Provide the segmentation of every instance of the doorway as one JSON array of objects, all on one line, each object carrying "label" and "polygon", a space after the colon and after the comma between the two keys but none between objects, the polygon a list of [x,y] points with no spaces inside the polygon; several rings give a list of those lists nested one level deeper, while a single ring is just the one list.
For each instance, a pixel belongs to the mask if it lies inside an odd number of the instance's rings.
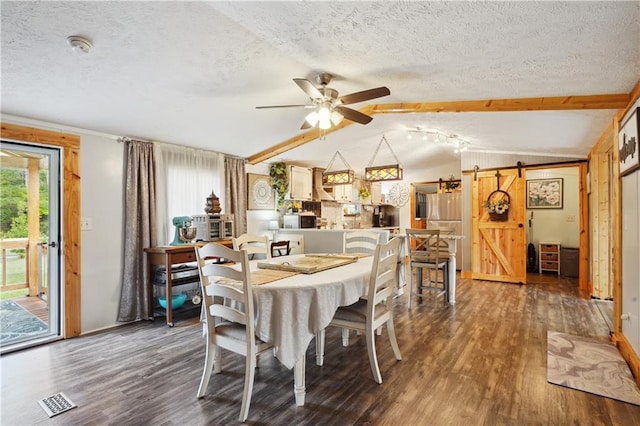
[{"label": "doorway", "polygon": [[2,181],[0,227],[1,260],[0,297],[0,313],[2,317],[2,331],[0,335],[0,352],[5,353],[61,338],[61,229],[60,148],[3,140],[0,150],[0,177]]}]

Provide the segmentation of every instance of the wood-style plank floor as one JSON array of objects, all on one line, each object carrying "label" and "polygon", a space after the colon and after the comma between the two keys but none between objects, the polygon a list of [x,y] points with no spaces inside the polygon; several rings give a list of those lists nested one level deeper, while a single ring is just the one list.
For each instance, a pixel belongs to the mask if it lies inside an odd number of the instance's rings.
[{"label": "wood-style plank floor", "polygon": [[[459,279],[456,306],[442,306],[442,299],[428,300],[407,310],[405,297],[396,299],[395,314],[396,328],[403,359],[396,362],[385,333],[377,338],[380,367],[384,381],[380,386],[374,382],[369,368],[364,340],[353,335],[350,347],[342,348],[339,329],[327,330],[325,366],[316,367],[313,340],[307,352],[306,383],[307,387],[306,406],[296,407],[293,395],[293,374],[269,354],[259,361],[248,424],[289,425],[630,425],[640,425],[640,407],[550,384],[546,380],[547,330],[552,330],[584,336],[607,338],[609,329],[593,301],[578,298],[575,280],[539,279],[525,286]],[[201,327],[193,320],[183,320],[170,329],[161,321],[136,323],[111,330],[5,355],[1,357],[2,389],[0,424],[5,425],[63,424],[68,425],[212,425],[237,423],[243,386],[244,358],[223,351],[223,373],[212,377],[206,398],[195,399],[204,360]],[[79,406],[50,420],[38,406],[36,400],[62,391]]]}]

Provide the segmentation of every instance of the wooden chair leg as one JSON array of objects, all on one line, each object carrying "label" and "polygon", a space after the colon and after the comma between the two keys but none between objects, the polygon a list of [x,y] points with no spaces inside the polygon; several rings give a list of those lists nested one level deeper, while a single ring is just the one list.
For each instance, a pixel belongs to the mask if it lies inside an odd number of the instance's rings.
[{"label": "wooden chair leg", "polygon": [[376,351],[375,346],[375,335],[374,330],[371,324],[367,324],[366,329],[366,338],[367,348],[371,369],[375,380],[378,384],[382,384],[382,379],[378,363]]},{"label": "wooden chair leg", "polygon": [[221,348],[217,346],[214,346],[214,362],[213,360],[214,366],[214,373],[219,374],[222,370],[221,366],[222,366]]},{"label": "wooden chair leg", "polygon": [[387,324],[387,331],[389,335],[390,344],[391,344],[394,354],[397,360],[402,360],[402,358],[396,337],[395,332],[392,315],[390,317],[386,324]]},{"label": "wooden chair leg", "polygon": [[409,269],[409,273],[410,277],[409,282],[409,289],[407,297],[408,297],[408,307],[410,310],[412,301],[413,293],[413,268],[410,264]]},{"label": "wooden chair leg", "polygon": [[243,422],[247,419],[251,400],[253,384],[257,358],[255,353],[251,353],[247,355],[245,362],[245,379],[243,395],[241,409],[239,419],[240,422]]},{"label": "wooden chair leg", "polygon": [[342,341],[343,347],[347,347],[349,344],[349,329],[347,328],[342,328]]},{"label": "wooden chair leg", "polygon": [[219,362],[215,363],[216,350],[216,346],[209,344],[207,344],[205,351],[206,351],[205,358],[205,362],[202,375],[200,384],[197,393],[197,398],[201,398],[205,395],[213,369],[214,363],[219,364]]}]

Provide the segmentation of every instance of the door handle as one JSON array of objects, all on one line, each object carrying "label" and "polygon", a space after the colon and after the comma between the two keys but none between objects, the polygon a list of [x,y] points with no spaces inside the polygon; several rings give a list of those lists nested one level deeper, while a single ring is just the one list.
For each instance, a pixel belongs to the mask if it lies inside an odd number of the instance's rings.
[{"label": "door handle", "polygon": [[51,242],[47,244],[48,246],[53,248],[57,247],[57,243],[54,241],[52,242]]}]

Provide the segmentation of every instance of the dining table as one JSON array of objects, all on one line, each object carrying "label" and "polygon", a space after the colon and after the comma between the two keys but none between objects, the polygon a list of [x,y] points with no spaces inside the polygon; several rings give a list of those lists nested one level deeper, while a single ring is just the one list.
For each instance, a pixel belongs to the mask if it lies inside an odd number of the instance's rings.
[{"label": "dining table", "polygon": [[440,234],[439,238],[447,243],[449,255],[448,264],[449,299],[448,304],[455,305],[456,287],[456,271],[457,265],[456,254],[458,240],[459,241],[465,238],[463,235],[448,234]]},{"label": "dining table", "polygon": [[[254,284],[253,291],[256,314],[255,334],[263,341],[273,343],[275,357],[287,368],[294,370],[294,392],[296,404],[300,406],[304,405],[306,390],[305,382],[306,352],[310,342],[329,325],[338,307],[351,305],[367,294],[369,278],[374,256],[359,256],[354,262],[313,273],[291,273],[283,274],[284,278],[279,278],[260,284]],[[269,259],[269,263],[274,264],[290,265],[308,255],[298,254]],[[260,269],[261,260],[251,260],[250,265],[252,275]],[[322,365],[323,350],[317,350],[317,364]]]}]

